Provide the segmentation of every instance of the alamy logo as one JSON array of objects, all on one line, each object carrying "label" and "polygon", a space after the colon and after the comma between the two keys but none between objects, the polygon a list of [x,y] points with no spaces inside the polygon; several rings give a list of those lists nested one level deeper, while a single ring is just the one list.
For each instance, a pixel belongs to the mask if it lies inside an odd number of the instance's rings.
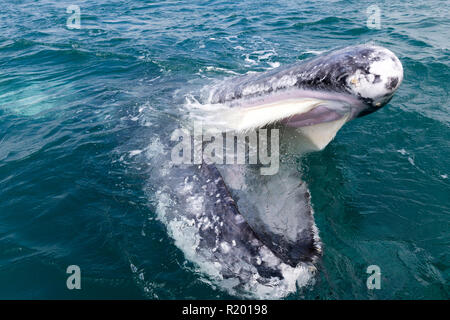
[{"label": "alamy logo", "polygon": [[67,18],[66,25],[68,29],[81,29],[81,11],[79,6],[77,5],[69,5],[66,10],[67,14],[72,14]]},{"label": "alamy logo", "polygon": [[367,267],[366,273],[371,274],[368,278],[366,284],[368,289],[370,290],[377,289],[381,289],[381,271],[379,266],[375,265],[371,265]]},{"label": "alamy logo", "polygon": [[376,5],[372,5],[367,8],[366,13],[368,17],[367,20],[366,24],[369,29],[381,29],[381,12],[380,8]]},{"label": "alamy logo", "polygon": [[70,290],[77,289],[81,289],[81,271],[79,266],[75,265],[71,265],[67,267],[66,273],[71,274],[67,279],[66,284],[67,288]]},{"label": "alamy logo", "polygon": [[277,173],[279,169],[279,129],[260,129],[239,134],[235,134],[230,132],[214,132],[208,131],[204,132],[201,122],[194,122],[193,130],[183,129],[178,129],[173,132],[170,140],[179,142],[172,148],[171,157],[172,163],[176,165],[185,164],[202,164],[202,162],[209,164],[224,164],[228,165],[239,164],[257,164],[261,165],[260,172],[263,175],[273,175]]}]

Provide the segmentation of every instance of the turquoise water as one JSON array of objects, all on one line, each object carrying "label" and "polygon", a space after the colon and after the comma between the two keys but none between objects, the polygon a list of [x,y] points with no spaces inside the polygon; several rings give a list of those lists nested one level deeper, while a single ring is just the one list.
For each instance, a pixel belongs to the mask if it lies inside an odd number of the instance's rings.
[{"label": "turquoise water", "polygon": [[[194,94],[213,81],[252,71],[261,71],[310,57],[333,48],[369,42],[384,46],[395,52],[403,63],[405,79],[392,101],[380,111],[346,125],[323,152],[308,155],[302,162],[302,172],[309,185],[324,251],[315,284],[289,295],[288,299],[449,299],[450,237],[449,127],[450,29],[448,2],[435,0],[422,3],[395,1],[377,1],[381,14],[381,29],[368,29],[366,10],[372,1],[321,1],[304,3],[300,1],[174,1],[166,2],[97,0],[93,1],[73,1],[81,8],[81,29],[66,28],[68,1],[3,1],[0,13],[0,298],[167,298],[236,298],[207,283],[175,245],[156,215],[150,202],[148,178],[155,169],[141,154],[151,151],[148,138],[177,118],[187,95]],[[66,268],[71,264],[79,265],[82,273],[82,290],[68,290]],[[381,290],[368,290],[366,268],[373,264],[379,265],[382,273]]]}]

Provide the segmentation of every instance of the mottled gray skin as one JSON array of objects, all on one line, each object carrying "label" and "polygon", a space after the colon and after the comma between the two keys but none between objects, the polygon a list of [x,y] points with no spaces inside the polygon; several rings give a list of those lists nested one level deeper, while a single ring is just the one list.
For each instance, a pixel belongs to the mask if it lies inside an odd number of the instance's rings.
[{"label": "mottled gray skin", "polygon": [[[320,245],[318,240],[314,238],[314,233],[313,228],[315,225],[310,199],[309,189],[297,179],[297,187],[293,190],[289,190],[292,200],[295,204],[294,209],[294,214],[297,218],[302,220],[302,224],[296,231],[294,239],[272,231],[263,223],[259,220],[258,213],[260,209],[257,204],[253,203],[246,193],[247,192],[254,196],[260,192],[254,189],[261,189],[261,184],[273,179],[273,177],[261,176],[259,173],[251,172],[251,169],[246,169],[246,183],[252,185],[245,191],[230,189],[226,187],[221,174],[215,166],[203,164],[202,168],[202,174],[218,182],[214,187],[221,194],[221,198],[232,199],[232,194],[240,198],[239,202],[246,212],[245,214],[238,209],[237,203],[233,200],[230,207],[225,212],[221,210],[221,219],[226,222],[234,220],[229,218],[238,215],[243,217],[242,222],[240,225],[241,230],[237,229],[235,225],[229,231],[226,238],[232,238],[237,236],[237,233],[249,233],[251,230],[251,236],[257,239],[266,246],[279,258],[285,263],[293,267],[297,265],[301,262],[314,262],[320,254]],[[234,169],[222,165],[221,170],[227,175]],[[271,214],[275,215],[279,214],[277,205],[274,202]],[[258,204],[264,204],[264,199],[258,199]],[[244,242],[244,246],[248,246],[248,242]],[[279,198],[280,202],[285,199]],[[254,202],[257,198],[252,199]]]},{"label": "mottled gray skin", "polygon": [[310,221],[309,227],[298,231],[302,232],[301,237],[298,238],[298,242],[294,243],[287,241],[280,236],[274,234],[267,230],[259,229],[255,232],[240,213],[236,203],[233,199],[220,173],[215,166],[202,164],[199,177],[205,181],[211,181],[207,184],[207,191],[215,195],[219,194],[219,198],[224,200],[214,204],[214,208],[206,212],[210,220],[217,218],[215,224],[220,226],[218,234],[203,230],[199,231],[202,237],[201,246],[212,248],[217,247],[216,239],[230,243],[234,240],[239,248],[238,250],[245,248],[248,253],[248,259],[256,268],[262,277],[273,276],[282,277],[280,273],[275,269],[265,266],[263,261],[259,266],[255,260],[258,255],[258,251],[262,245],[266,245],[278,257],[284,262],[294,267],[300,262],[313,262],[319,254],[317,247],[313,238],[313,233],[311,228],[314,223],[309,202],[309,192],[305,190],[309,209],[304,218]]},{"label": "mottled gray skin", "polygon": [[[156,212],[160,210],[161,202],[165,202],[163,214],[159,213],[160,218],[166,225],[170,234],[174,235],[175,242],[185,254],[187,258],[198,264],[208,274],[217,280],[214,274],[219,273],[221,279],[217,283],[232,294],[253,297],[258,286],[275,289],[285,281],[284,273],[286,266],[297,267],[301,264],[305,271],[314,273],[314,265],[320,255],[320,247],[319,240],[314,238],[312,227],[315,226],[309,199],[309,192],[305,196],[308,201],[307,210],[296,212],[306,224],[305,229],[299,230],[300,238],[293,242],[271,233],[263,228],[253,229],[241,213],[236,202],[216,166],[204,164],[201,165],[191,165],[171,166],[162,176],[159,170],[155,170],[151,178],[151,182],[161,187],[154,200]],[[152,164],[160,168],[170,162],[164,155],[160,158],[153,157]],[[201,208],[193,209],[192,199],[202,199]],[[255,296],[259,298],[280,298],[287,292],[280,295]],[[267,252],[271,252],[275,258],[267,258]],[[299,189],[302,198],[306,189]],[[188,240],[192,237],[197,238],[199,242]],[[302,203],[306,202],[303,198],[298,200]],[[212,267],[215,271],[207,272]],[[180,240],[179,234],[184,234]],[[189,253],[193,249],[195,254]]]},{"label": "mottled gray skin", "polygon": [[[250,188],[246,194],[251,198],[246,198],[229,188],[216,166],[207,164],[195,165],[175,165],[171,163],[170,153],[176,142],[169,141],[165,133],[154,140],[162,142],[160,151],[149,154],[149,161],[154,169],[149,179],[151,190],[151,201],[159,218],[166,226],[175,243],[183,252],[187,259],[198,265],[200,269],[212,278],[215,284],[232,294],[249,297],[268,298],[280,298],[292,291],[292,286],[288,291],[287,287],[296,281],[291,278],[293,272],[298,272],[305,279],[310,279],[315,271],[315,265],[321,253],[320,241],[315,234],[315,225],[308,191],[305,185],[300,185],[300,181],[296,179],[289,189],[292,193],[292,206],[287,210],[301,221],[301,227],[295,229],[295,236],[286,238],[257,222],[257,216],[250,216],[260,209],[255,207],[256,211],[250,206],[244,206],[247,215],[243,215],[236,196],[242,196],[243,204],[252,205],[251,196],[256,194],[251,188],[261,186],[260,175],[254,175],[251,168],[244,166],[227,166],[229,170],[241,169],[253,179],[245,179]],[[265,294],[260,294],[262,286]]]},{"label": "mottled gray skin", "polygon": [[[220,85],[211,96],[211,103],[216,103],[245,106],[257,104],[294,97],[307,97],[338,101],[352,106],[352,118],[364,116],[377,110],[389,102],[393,94],[400,84],[403,78],[403,70],[400,62],[394,54],[385,48],[369,45],[359,45],[344,48],[340,50],[321,55],[314,58],[271,70],[267,72],[256,74],[252,74],[232,79]],[[382,81],[385,90],[362,95],[353,85],[349,78],[357,73],[366,78],[366,85],[376,85]],[[391,60],[393,65],[399,71],[391,72],[385,77],[381,72],[371,71],[371,67],[377,62]],[[336,120],[337,116],[329,116],[328,118],[316,110],[315,112],[321,114],[328,121]],[[349,111],[347,110],[335,110],[332,106],[328,111]],[[344,112],[338,112],[340,116]]]}]

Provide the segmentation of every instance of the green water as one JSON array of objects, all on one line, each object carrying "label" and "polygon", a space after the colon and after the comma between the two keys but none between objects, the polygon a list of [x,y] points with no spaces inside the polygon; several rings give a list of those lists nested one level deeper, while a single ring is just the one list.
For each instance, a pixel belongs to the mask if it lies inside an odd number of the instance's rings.
[{"label": "green water", "polygon": [[[149,137],[177,117],[187,95],[196,93],[213,81],[252,71],[261,71],[310,57],[330,49],[369,42],[387,47],[399,57],[404,66],[404,81],[391,102],[378,112],[347,124],[323,152],[308,155],[302,162],[303,176],[310,186],[312,201],[324,251],[315,284],[289,295],[288,299],[449,299],[450,227],[449,142],[450,28],[448,2],[435,0],[422,3],[395,1],[377,1],[381,14],[380,29],[368,29],[366,8],[375,3],[368,1],[303,2],[299,1],[164,1],[77,1],[81,11],[81,29],[66,28],[68,1],[3,1],[0,13],[0,298],[46,299],[51,298],[179,298],[233,298],[219,288],[209,285],[175,245],[156,216],[148,196],[148,179],[156,168],[135,150],[149,150]],[[73,264],[80,266],[82,273],[82,290],[68,290],[66,268]],[[366,268],[370,265],[379,265],[382,275],[380,290],[368,290]]]}]

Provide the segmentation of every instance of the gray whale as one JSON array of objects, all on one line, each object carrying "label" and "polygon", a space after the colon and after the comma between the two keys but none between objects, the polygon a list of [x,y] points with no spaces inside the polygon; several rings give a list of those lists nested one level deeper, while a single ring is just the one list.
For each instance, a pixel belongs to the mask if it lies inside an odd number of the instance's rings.
[{"label": "gray whale", "polygon": [[[262,176],[250,165],[217,165],[204,163],[197,165],[173,165],[169,157],[174,141],[166,143],[168,137],[158,136],[151,142],[158,146],[150,159],[156,169],[152,174],[152,184],[157,186],[152,199],[158,217],[166,226],[175,243],[201,274],[206,275],[203,280],[234,295],[257,298],[281,298],[312,282],[322,250],[311,202],[311,196],[296,167],[283,162],[280,172],[273,176]],[[202,104],[209,106],[198,113],[194,110],[188,117],[201,120],[212,128],[227,131],[245,132],[265,127],[282,127],[284,143],[290,147],[282,148],[283,152],[299,151],[307,139],[312,147],[306,151],[323,149],[346,122],[372,113],[388,103],[404,78],[400,60],[390,51],[379,46],[359,45],[331,52],[312,59],[258,74],[253,74],[226,80],[210,89],[208,99]]]}]

